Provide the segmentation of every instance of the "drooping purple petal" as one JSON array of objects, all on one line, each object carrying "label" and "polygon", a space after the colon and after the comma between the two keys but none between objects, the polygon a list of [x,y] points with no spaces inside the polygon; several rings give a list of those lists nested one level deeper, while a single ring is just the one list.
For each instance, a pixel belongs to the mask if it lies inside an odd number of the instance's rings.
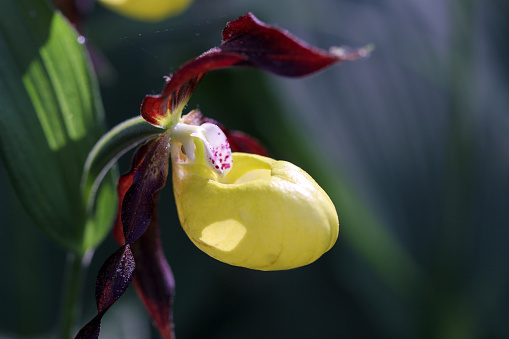
[{"label": "drooping purple petal", "polygon": [[121,217],[124,235],[126,243],[132,243],[144,233],[150,222],[154,208],[154,195],[165,186],[166,180],[168,173],[168,162],[170,151],[170,133],[167,132],[160,136],[149,149],[142,162],[135,170],[132,184],[125,194],[122,205]]},{"label": "drooping purple petal", "polygon": [[[143,276],[144,284],[137,284],[144,294],[158,294],[169,301],[160,300],[165,310],[149,309],[150,314],[159,312],[168,318],[169,328],[169,334],[164,334],[164,338],[171,338],[171,304],[172,298],[167,298],[169,291],[173,291],[174,283],[169,267],[163,256],[158,239],[154,240],[153,237],[158,237],[158,231],[151,230],[145,239],[136,244],[132,244],[142,236],[150,225],[157,229],[157,218],[151,223],[157,204],[157,192],[164,187],[168,173],[169,145],[169,133],[165,133],[150,144],[142,146],[134,155],[133,164],[134,169],[120,180],[118,194],[123,197],[121,205],[121,221],[123,232],[119,232],[119,222],[115,227],[113,232],[117,241],[125,240],[123,246],[112,255],[103,265],[98,274],[96,282],[96,299],[98,314],[82,328],[76,337],[78,339],[98,338],[100,330],[101,318],[109,308],[125,291],[132,281],[136,271],[138,276],[149,274],[162,270],[157,279],[166,279],[165,283],[170,287],[159,292],[147,291],[152,287]],[[147,257],[159,261],[154,263],[153,272],[147,272]],[[140,270],[136,270],[135,256],[140,262]],[[154,245],[155,247],[147,251],[142,247]],[[155,319],[159,321],[160,315],[155,313]],[[131,246],[135,249],[133,253]]]},{"label": "drooping purple petal", "polygon": [[151,146],[155,140],[155,138],[142,145],[138,147],[133,155],[129,172],[121,176],[118,180],[117,185],[118,207],[117,211],[118,211],[117,215],[112,231],[112,235],[119,245],[123,245],[125,243],[125,239],[123,230],[121,217],[122,205],[123,200],[127,191],[132,185],[134,176],[136,169],[142,162]]},{"label": "drooping purple petal", "polygon": [[123,246],[107,259],[99,271],[96,282],[96,299],[98,314],[80,330],[75,339],[95,339],[99,336],[101,320],[103,315],[109,308],[125,291],[132,281],[134,276],[135,262],[129,244]]},{"label": "drooping purple petal", "polygon": [[174,339],[174,335],[172,319],[172,312],[175,289],[175,284],[173,274],[170,267],[165,258],[162,248],[159,231],[159,226],[157,214],[157,196],[154,200],[156,204],[151,222],[145,233],[131,245],[136,264],[134,283],[138,294],[140,298],[143,302],[153,321],[160,333],[162,338],[167,339]]},{"label": "drooping purple petal", "polygon": [[[135,259],[136,265],[133,282],[139,296],[159,331],[163,339],[170,339],[174,338],[172,318],[172,312],[175,284],[172,272],[170,267],[164,256],[160,239],[158,219],[158,194],[154,194],[153,202],[154,207],[150,223],[144,234],[131,245],[131,249]],[[119,214],[113,232],[113,236],[121,246],[125,241],[122,229],[120,211],[122,208],[122,202],[126,192],[131,187],[136,168],[141,164],[151,144],[149,143],[139,147],[134,154],[132,159],[130,171],[120,177],[118,182]]]},{"label": "drooping purple petal", "polygon": [[133,279],[133,275],[135,267],[134,258],[129,244],[128,244],[118,249],[116,252],[107,259],[99,271],[96,283],[96,300],[98,312],[102,312],[107,310],[125,291]]},{"label": "drooping purple petal", "polygon": [[112,231],[113,238],[116,240],[119,245],[123,245],[125,242],[124,232],[123,231],[121,218],[122,204],[123,199],[127,190],[131,187],[134,175],[134,168],[128,173],[123,175],[118,179],[117,188],[117,193],[119,205],[117,215]]},{"label": "drooping purple petal", "polygon": [[81,329],[77,335],[76,335],[75,339],[95,339],[99,338],[101,321],[105,311],[101,312],[100,312],[83,327]]},{"label": "drooping purple petal", "polygon": [[252,13],[249,13],[229,23],[223,31],[223,40],[220,46],[213,48],[191,61],[185,64],[170,77],[166,78],[166,84],[161,94],[146,96],[141,106],[141,115],[150,123],[157,126],[163,126],[169,119],[169,113],[182,109],[206,72],[217,69],[236,66],[252,66],[282,76],[295,77],[309,75],[335,63],[345,61],[355,60],[365,56],[370,52],[365,48],[348,51],[336,48],[327,51],[313,47],[292,35],[288,31],[267,25],[256,18]]}]

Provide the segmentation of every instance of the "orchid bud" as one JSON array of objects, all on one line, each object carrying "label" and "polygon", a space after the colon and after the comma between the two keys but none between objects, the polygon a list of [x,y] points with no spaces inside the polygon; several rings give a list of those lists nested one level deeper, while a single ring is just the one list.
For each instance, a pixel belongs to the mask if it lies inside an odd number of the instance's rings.
[{"label": "orchid bud", "polygon": [[233,153],[233,167],[224,177],[219,176],[204,163],[185,161],[173,161],[173,187],[180,220],[185,231],[196,246],[209,255],[225,263],[265,271],[291,269],[312,263],[333,246],[337,239],[339,230],[339,221],[334,205],[326,193],[308,174],[298,167],[290,163],[256,155],[243,153]]},{"label": "orchid bud", "polygon": [[125,16],[135,19],[145,21],[160,21],[172,16],[177,15],[184,11],[189,6],[192,1],[190,0],[99,0],[100,3],[113,10]]}]

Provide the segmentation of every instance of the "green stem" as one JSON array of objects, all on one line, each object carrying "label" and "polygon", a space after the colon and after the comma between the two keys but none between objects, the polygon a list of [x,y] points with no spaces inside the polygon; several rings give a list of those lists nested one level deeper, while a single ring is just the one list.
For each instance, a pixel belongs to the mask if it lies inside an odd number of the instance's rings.
[{"label": "green stem", "polygon": [[136,117],[123,122],[116,126],[102,137],[96,144],[89,154],[85,164],[83,174],[81,186],[84,202],[86,202],[88,211],[92,208],[97,188],[99,184],[109,169],[120,156],[139,143],[164,132],[165,130],[148,124],[142,117]]},{"label": "green stem", "polygon": [[59,338],[63,339],[67,339],[72,337],[73,328],[79,316],[81,308],[81,302],[82,282],[94,251],[90,251],[82,255],[69,252],[67,260],[67,271],[65,272],[63,296],[60,318]]}]

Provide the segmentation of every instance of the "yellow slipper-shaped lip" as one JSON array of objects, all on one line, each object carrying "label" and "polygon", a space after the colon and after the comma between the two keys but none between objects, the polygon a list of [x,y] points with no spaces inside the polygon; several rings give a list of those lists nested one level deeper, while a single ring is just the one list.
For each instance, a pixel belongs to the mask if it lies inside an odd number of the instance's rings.
[{"label": "yellow slipper-shaped lip", "polygon": [[233,168],[225,177],[220,178],[209,170],[203,163],[173,163],[173,185],[180,220],[185,231],[196,246],[209,255],[228,264],[261,270],[283,270],[302,266],[313,262],[332,247],[337,240],[339,229],[339,220],[333,203],[321,187],[304,171],[291,163],[251,154],[233,153]]}]

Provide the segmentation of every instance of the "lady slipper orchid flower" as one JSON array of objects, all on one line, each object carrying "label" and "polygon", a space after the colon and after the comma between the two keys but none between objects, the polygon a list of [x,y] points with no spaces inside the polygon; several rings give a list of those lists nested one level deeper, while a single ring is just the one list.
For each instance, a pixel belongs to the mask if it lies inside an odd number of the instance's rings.
[{"label": "lady slipper orchid flower", "polygon": [[230,131],[195,111],[183,116],[182,112],[191,95],[206,72],[217,69],[238,66],[251,66],[282,76],[296,77],[311,74],[337,62],[359,59],[370,53],[365,47],[349,52],[335,47],[329,52],[309,46],[286,31],[264,24],[251,14],[247,14],[226,25],[221,45],[208,51],[184,65],[168,78],[161,94],[146,96],[141,107],[141,115],[149,123],[159,128],[157,136],[140,147],[134,154],[130,172],[120,178],[118,187],[119,201],[119,213],[113,232],[114,237],[122,246],[103,265],[98,275],[96,289],[98,314],[78,333],[77,338],[98,338],[101,317],[133,280],[139,294],[163,338],[173,338],[171,313],[174,283],[170,268],[162,253],[157,217],[158,193],[165,185],[171,160],[173,188],[180,222],[192,242],[205,253],[225,263],[260,270],[286,270],[309,264],[316,260],[333,246],[338,236],[339,222],[335,207],[323,189],[304,171],[291,163],[271,159],[258,141],[240,132]]}]

